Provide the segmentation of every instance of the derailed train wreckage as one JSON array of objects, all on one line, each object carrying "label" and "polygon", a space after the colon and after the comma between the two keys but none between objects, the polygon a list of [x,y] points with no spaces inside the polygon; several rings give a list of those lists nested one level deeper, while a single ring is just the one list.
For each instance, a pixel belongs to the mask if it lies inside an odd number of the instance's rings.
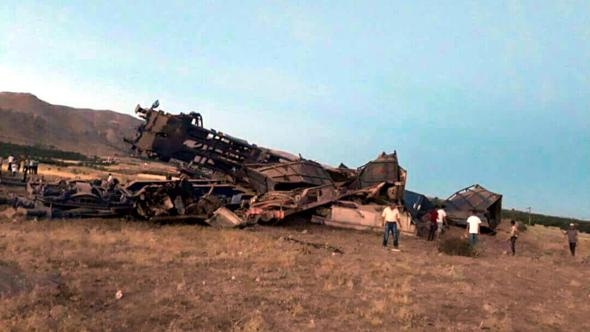
[{"label": "derailed train wreckage", "polygon": [[[357,169],[350,169],[344,166],[330,167],[291,154],[262,147],[212,129],[205,128],[200,114],[196,113],[173,115],[157,109],[158,103],[149,108],[136,107],[136,113],[146,121],[139,128],[136,138],[126,140],[138,154],[163,161],[177,160],[187,164],[186,173],[208,174],[209,192],[191,197],[193,203],[217,201],[217,204],[203,204],[209,207],[206,214],[208,223],[226,225],[239,225],[280,220],[290,215],[307,211],[313,211],[318,213],[314,220],[344,227],[361,228],[381,228],[381,223],[373,214],[359,212],[382,210],[379,206],[388,202],[402,203],[407,173],[398,163],[396,152],[389,154],[383,153],[376,159]],[[223,184],[235,189],[239,194],[231,197],[229,205],[226,197],[212,194],[216,187]],[[178,218],[194,216],[192,210],[182,208]],[[337,212],[343,209],[355,210],[349,216],[342,218]],[[406,216],[401,230],[410,230],[410,217]],[[177,201],[185,206],[185,202]]]},{"label": "derailed train wreckage", "polygon": [[[136,137],[126,141],[138,155],[166,162],[174,160],[182,163],[180,180],[136,180],[123,186],[114,181],[61,181],[49,184],[38,181],[38,177],[31,178],[27,184],[28,199],[20,197],[0,197],[0,203],[26,208],[30,217],[113,217],[128,216],[155,221],[200,222],[222,227],[236,227],[262,222],[277,222],[293,214],[305,213],[315,222],[337,227],[360,229],[382,229],[381,213],[385,204],[393,203],[406,206],[399,227],[401,231],[414,233],[428,207],[426,196],[405,191],[407,172],[399,165],[396,151],[390,154],[382,153],[374,160],[357,169],[351,169],[342,164],[338,167],[332,167],[285,152],[265,148],[215,130],[204,128],[201,114],[195,113],[173,115],[157,109],[157,102],[149,108],[136,107],[136,113],[145,121],[138,129]],[[489,192],[478,184],[459,191],[446,200],[449,221],[460,225],[471,210],[481,211],[487,226],[493,230],[501,219],[501,195]]]}]

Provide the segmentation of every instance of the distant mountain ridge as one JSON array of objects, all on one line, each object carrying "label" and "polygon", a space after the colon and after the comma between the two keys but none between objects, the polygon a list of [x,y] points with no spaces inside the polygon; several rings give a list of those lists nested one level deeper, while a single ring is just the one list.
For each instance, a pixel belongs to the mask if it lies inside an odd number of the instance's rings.
[{"label": "distant mountain ridge", "polygon": [[0,141],[24,145],[33,145],[56,148],[61,150],[77,152],[90,156],[94,155],[103,156],[127,154],[130,146],[123,142],[123,137],[133,137],[136,129],[142,121],[129,115],[123,114],[108,110],[97,110],[56,105],[51,104],[39,99],[35,95],[28,93],[0,92]]}]

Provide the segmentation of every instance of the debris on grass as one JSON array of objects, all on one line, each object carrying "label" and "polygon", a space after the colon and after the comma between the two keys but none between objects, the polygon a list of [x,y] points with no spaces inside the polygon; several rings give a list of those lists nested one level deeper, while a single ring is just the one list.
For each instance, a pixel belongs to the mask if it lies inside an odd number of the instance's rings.
[{"label": "debris on grass", "polygon": [[345,254],[342,250],[327,243],[323,244],[304,241],[293,238],[289,236],[285,237],[282,237],[283,240],[288,241],[294,242],[300,244],[313,247],[313,248],[320,249],[325,249],[330,251],[334,254]]}]

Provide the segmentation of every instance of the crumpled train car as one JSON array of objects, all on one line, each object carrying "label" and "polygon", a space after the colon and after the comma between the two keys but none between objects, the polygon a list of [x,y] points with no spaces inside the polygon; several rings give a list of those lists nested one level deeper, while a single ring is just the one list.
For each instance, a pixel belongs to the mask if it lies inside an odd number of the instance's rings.
[{"label": "crumpled train car", "polygon": [[447,219],[456,224],[465,224],[466,220],[471,214],[474,209],[481,218],[484,226],[494,230],[501,221],[502,203],[502,195],[488,190],[479,184],[476,184],[460,190],[450,196],[445,202],[447,213]]}]

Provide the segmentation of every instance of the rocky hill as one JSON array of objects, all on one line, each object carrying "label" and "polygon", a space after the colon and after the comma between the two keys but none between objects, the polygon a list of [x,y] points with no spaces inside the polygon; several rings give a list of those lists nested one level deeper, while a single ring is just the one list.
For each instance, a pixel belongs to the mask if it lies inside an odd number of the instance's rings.
[{"label": "rocky hill", "polygon": [[39,99],[34,95],[27,93],[0,92],[0,141],[26,145],[33,145],[77,152],[87,155],[105,156],[126,154],[130,147],[123,142],[123,137],[132,137],[140,121],[132,116],[106,110],[81,109],[51,104]]}]

